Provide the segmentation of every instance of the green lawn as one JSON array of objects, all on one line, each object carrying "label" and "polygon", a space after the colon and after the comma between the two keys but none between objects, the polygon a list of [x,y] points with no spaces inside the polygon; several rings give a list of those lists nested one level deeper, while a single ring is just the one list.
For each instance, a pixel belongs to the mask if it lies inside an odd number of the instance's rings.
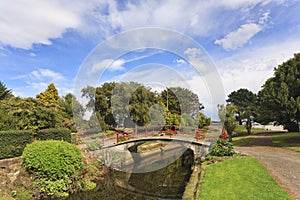
[{"label": "green lawn", "polygon": [[272,142],[277,145],[283,147],[288,148],[292,150],[300,152],[300,132],[290,132],[292,133],[288,133],[274,134],[272,136]]},{"label": "green lawn", "polygon": [[203,180],[201,184],[200,193],[200,199],[209,200],[221,199],[240,200],[240,199],[247,200],[257,199],[276,200],[292,199],[274,180],[268,173],[266,169],[253,157],[244,157],[240,158],[235,158],[229,159],[219,163],[210,165],[206,168]]},{"label": "green lawn", "polygon": [[254,137],[255,139],[255,136],[251,136],[253,135],[249,136],[245,136],[237,137],[232,138],[232,144],[235,146],[244,146],[248,144]]}]

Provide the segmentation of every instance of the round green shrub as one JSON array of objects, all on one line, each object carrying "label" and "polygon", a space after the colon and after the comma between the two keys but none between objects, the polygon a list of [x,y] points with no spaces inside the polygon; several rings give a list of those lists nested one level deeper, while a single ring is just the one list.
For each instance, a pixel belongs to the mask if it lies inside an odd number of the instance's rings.
[{"label": "round green shrub", "polygon": [[45,178],[49,180],[57,180],[62,179],[66,177],[71,177],[82,169],[84,165],[82,155],[79,149],[74,145],[63,141],[51,140],[45,141],[36,141],[32,143],[27,145],[23,152],[22,156],[23,162],[23,166],[29,171],[34,173],[37,177],[41,178]]},{"label": "round green shrub", "polygon": [[210,150],[209,154],[213,156],[221,156],[219,157],[226,156],[233,156],[234,154],[233,147],[232,143],[228,142],[228,141],[220,139],[219,138],[215,144],[214,143],[211,149]]}]

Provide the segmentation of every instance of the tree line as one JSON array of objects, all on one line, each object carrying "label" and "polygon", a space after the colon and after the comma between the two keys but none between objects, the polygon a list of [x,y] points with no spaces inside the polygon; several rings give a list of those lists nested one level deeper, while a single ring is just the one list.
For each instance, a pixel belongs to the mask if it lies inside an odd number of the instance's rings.
[{"label": "tree line", "polygon": [[[108,82],[99,87],[88,86],[82,89],[82,97],[86,98],[86,105],[81,105],[73,94],[70,93],[65,96],[60,97],[54,83],[50,84],[45,91],[37,94],[35,98],[31,97],[27,98],[16,97],[12,95],[12,91],[7,88],[4,83],[0,82],[0,130],[33,130],[38,131],[42,129],[66,127],[74,131],[79,128],[88,129],[85,127],[92,127],[95,122],[101,125],[102,130],[110,129],[114,129],[118,127],[129,127],[155,125],[161,126],[166,129],[173,125],[192,126],[202,128],[208,126],[211,122],[210,118],[206,117],[201,111],[204,107],[200,102],[198,96],[191,91],[185,88],[175,87],[167,88],[159,93],[139,83],[133,82],[123,82],[119,83],[113,82]],[[96,113],[89,119],[84,119],[84,114],[87,111]],[[75,126],[74,118],[76,118],[83,127]]]},{"label": "tree line", "polygon": [[166,129],[173,125],[190,126],[201,128],[208,126],[211,122],[210,118],[206,117],[201,111],[204,107],[200,102],[198,96],[189,89],[178,87],[173,87],[167,88],[160,92],[154,91],[150,88],[136,82],[108,82],[98,87],[88,86],[82,89],[82,97],[85,97],[87,101],[86,109],[95,113],[95,115],[102,129],[109,129],[119,127],[127,127],[132,128],[136,126],[161,126]]},{"label": "tree line", "polygon": [[252,121],[255,121],[264,124],[272,123],[275,125],[283,125],[284,129],[290,131],[299,132],[300,120],[300,53],[296,53],[294,57],[274,68],[274,75],[266,80],[261,89],[257,94],[255,94],[247,89],[243,88],[232,92],[228,95],[227,105],[219,105],[219,115],[224,124],[226,130],[227,130],[230,135],[236,125],[236,120],[241,125],[244,119],[248,133],[251,134]]}]

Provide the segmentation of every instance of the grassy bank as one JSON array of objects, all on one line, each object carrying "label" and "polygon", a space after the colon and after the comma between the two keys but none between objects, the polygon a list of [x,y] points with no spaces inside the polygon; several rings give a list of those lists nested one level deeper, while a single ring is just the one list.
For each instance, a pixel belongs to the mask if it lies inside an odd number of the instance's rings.
[{"label": "grassy bank", "polygon": [[200,199],[212,200],[217,199],[228,199],[232,200],[249,199],[275,199],[273,200],[282,199],[291,199],[286,192],[282,190],[282,189],[268,173],[266,169],[253,157],[237,158],[229,159],[219,163],[213,164],[208,166],[205,171],[204,178],[201,185],[200,191]]},{"label": "grassy bank", "polygon": [[300,152],[300,132],[293,132],[291,133],[287,133],[273,134],[272,137],[272,142],[277,145],[281,147],[284,147],[295,151]]}]

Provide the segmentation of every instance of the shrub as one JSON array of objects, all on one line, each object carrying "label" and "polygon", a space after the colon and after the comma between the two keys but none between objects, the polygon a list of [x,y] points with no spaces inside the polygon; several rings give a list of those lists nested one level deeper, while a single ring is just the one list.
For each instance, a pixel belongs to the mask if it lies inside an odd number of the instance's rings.
[{"label": "shrub", "polygon": [[74,145],[63,141],[47,140],[48,141],[36,141],[32,143],[27,145],[23,152],[22,157],[23,160],[22,165],[30,172],[35,174],[35,180],[33,186],[41,193],[46,193],[46,195],[62,196],[66,196],[74,183],[79,179],[78,175],[80,170],[83,169],[83,158],[81,153],[79,149]]},{"label": "shrub", "polygon": [[23,152],[22,156],[23,162],[23,166],[31,172],[32,172],[39,177],[46,177],[51,180],[56,180],[62,178],[66,176],[71,176],[83,168],[83,164],[82,157],[80,150],[74,145],[61,141],[50,140],[48,141],[36,141],[32,143],[27,145]]},{"label": "shrub", "polygon": [[22,131],[16,130],[14,131],[0,131],[0,159],[9,158],[19,156],[22,154],[23,150],[27,144],[31,143],[33,138],[33,132],[31,131]]},{"label": "shrub", "polygon": [[213,156],[233,156],[234,151],[233,150],[233,145],[229,142],[225,140],[220,139],[219,138],[215,144],[214,144],[210,150],[210,152],[209,154]]},{"label": "shrub", "polygon": [[39,140],[63,140],[68,142],[71,143],[71,130],[70,130],[66,128],[48,128],[50,129],[45,129],[41,130],[37,133],[36,138]]}]

